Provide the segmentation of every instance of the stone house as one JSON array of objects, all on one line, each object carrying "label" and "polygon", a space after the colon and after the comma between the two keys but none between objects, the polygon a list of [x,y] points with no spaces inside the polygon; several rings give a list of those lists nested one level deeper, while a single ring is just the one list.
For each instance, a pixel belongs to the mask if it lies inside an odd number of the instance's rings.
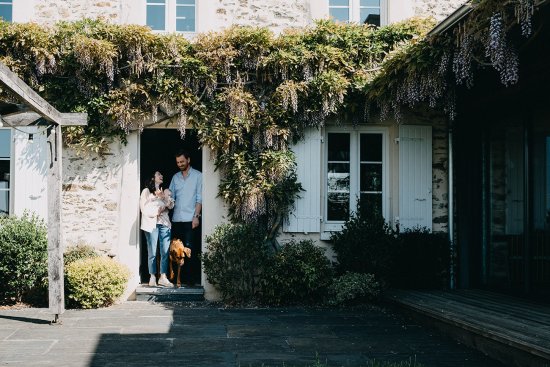
[{"label": "stone house", "polygon": [[[293,149],[297,155],[298,177],[305,191],[284,227],[279,241],[291,238],[309,238],[330,249],[328,242],[331,232],[338,231],[349,213],[355,210],[358,196],[376,204],[388,221],[403,227],[424,226],[434,231],[448,231],[448,129],[444,120],[425,114],[410,113],[400,125],[391,120],[367,126],[356,127],[346,122],[307,132],[307,138]],[[201,147],[191,129],[183,142],[176,128],[152,125],[142,133],[134,132],[129,135],[127,144],[113,143],[109,154],[102,158],[94,156],[80,156],[70,149],[63,149],[63,229],[65,245],[87,243],[127,264],[133,273],[129,286],[129,297],[140,281],[140,271],[144,268],[142,238],[139,228],[139,194],[143,177],[158,168],[168,177],[177,170],[172,153],[182,145],[192,151],[192,165],[203,172],[203,214],[201,226],[201,238],[213,232],[216,226],[226,220],[226,209],[217,194],[220,178],[211,161],[211,155],[206,147]],[[193,0],[0,0],[0,17],[13,22],[35,22],[47,25],[57,21],[101,17],[115,23],[148,25],[156,32],[180,32],[191,39],[197,33],[220,30],[232,24],[264,26],[278,32],[289,27],[299,27],[311,24],[316,19],[332,17],[341,21],[366,22],[381,25],[402,20],[415,15],[443,18],[461,5],[462,0],[443,1],[427,0],[289,0],[276,1],[244,0],[197,1]],[[37,126],[17,130],[0,126],[0,212],[20,215],[27,208],[46,218],[45,173],[44,153],[47,148],[41,127]],[[206,299],[213,299],[218,295],[202,276]]]}]

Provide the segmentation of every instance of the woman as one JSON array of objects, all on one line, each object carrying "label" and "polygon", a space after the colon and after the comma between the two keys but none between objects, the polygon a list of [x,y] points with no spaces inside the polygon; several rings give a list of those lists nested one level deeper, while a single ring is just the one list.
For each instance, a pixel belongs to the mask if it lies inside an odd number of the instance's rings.
[{"label": "woman", "polygon": [[171,233],[171,223],[168,214],[169,209],[172,209],[174,205],[170,190],[162,188],[163,176],[160,172],[156,171],[152,177],[147,181],[146,186],[141,193],[140,201],[141,217],[141,228],[144,232],[147,240],[148,260],[148,268],[150,275],[149,286],[157,286],[156,278],[157,268],[156,255],[157,243],[160,239],[160,276],[158,284],[163,286],[170,287],[174,285],[165,277],[168,269],[169,248]]}]

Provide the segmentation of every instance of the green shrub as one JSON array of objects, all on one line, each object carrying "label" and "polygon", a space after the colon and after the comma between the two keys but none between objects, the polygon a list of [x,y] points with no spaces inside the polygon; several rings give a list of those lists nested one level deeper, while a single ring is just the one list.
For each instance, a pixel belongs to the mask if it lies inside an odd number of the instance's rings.
[{"label": "green shrub", "polygon": [[95,248],[90,245],[84,244],[78,244],[74,246],[68,247],[64,253],[64,262],[65,268],[69,264],[78,260],[83,259],[96,257],[100,256],[95,249]]},{"label": "green shrub", "polygon": [[202,256],[203,267],[210,283],[214,285],[221,294],[224,301],[241,302],[257,299],[260,288],[260,275],[264,272],[270,257],[270,249],[265,240],[265,235],[256,226],[241,224],[225,224],[217,227],[212,235],[206,237],[207,250]]},{"label": "green shrub", "polygon": [[333,273],[332,265],[325,255],[323,249],[317,246],[310,240],[305,240],[299,242],[291,241],[283,246],[279,252],[275,255],[263,278],[262,295],[263,301],[272,304],[280,305],[285,304],[310,303],[320,300],[323,292],[331,281]]},{"label": "green shrub", "polygon": [[94,257],[77,260],[69,264],[66,269],[67,288],[69,293],[67,298],[72,306],[84,308],[94,308],[107,306],[112,304],[123,294],[130,275],[129,269],[124,265],[114,260],[104,257]]},{"label": "green shrub", "polygon": [[39,300],[43,302],[47,301],[46,291],[47,285],[47,231],[44,222],[36,216],[25,213],[21,217],[13,216],[0,216],[0,302],[5,303],[24,301],[30,295],[42,294],[46,299]]},{"label": "green shrub", "polygon": [[351,272],[373,274],[377,279],[385,284],[390,281],[394,267],[393,259],[395,251],[398,247],[399,239],[396,232],[387,224],[381,216],[364,214],[360,209],[359,212],[351,216],[349,220],[345,222],[342,231],[334,233],[331,238],[334,250],[337,255],[338,269],[340,273]]},{"label": "green shrub", "polygon": [[328,294],[327,303],[332,306],[348,305],[364,303],[374,301],[379,297],[381,289],[380,285],[372,274],[354,273],[348,272],[341,276],[334,278],[334,279],[328,290]]},{"label": "green shrub", "polygon": [[395,256],[395,263],[396,269],[392,282],[392,286],[403,288],[430,289],[445,288],[448,282],[450,262],[451,257],[450,250],[450,243],[446,233],[431,233],[427,228],[414,228],[400,233],[401,245]]}]

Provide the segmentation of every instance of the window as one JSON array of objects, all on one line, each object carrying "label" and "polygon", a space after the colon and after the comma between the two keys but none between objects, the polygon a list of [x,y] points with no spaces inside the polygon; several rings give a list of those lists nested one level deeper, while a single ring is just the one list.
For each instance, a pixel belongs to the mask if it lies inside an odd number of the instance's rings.
[{"label": "window", "polygon": [[341,22],[358,22],[362,24],[370,24],[378,26],[385,24],[385,0],[329,0],[329,16],[336,21]]},{"label": "window", "polygon": [[381,0],[360,0],[359,15],[360,16],[359,21],[362,24],[370,24],[380,26],[381,4],[380,5]]},{"label": "window", "polygon": [[325,230],[332,231],[339,230],[343,222],[349,218],[350,214],[358,209],[358,201],[360,198],[364,210],[374,211],[384,215],[386,207],[384,200],[387,182],[385,170],[386,159],[385,146],[385,130],[340,131],[336,129],[327,131],[326,142],[326,191],[325,214]]},{"label": "window", "polygon": [[5,21],[10,22],[12,21],[12,13],[13,1],[11,0],[0,0],[0,18]]},{"label": "window", "polygon": [[153,30],[166,30],[165,20],[166,16],[166,0],[147,0],[147,17],[146,24]]},{"label": "window", "polygon": [[196,0],[147,0],[146,23],[152,30],[157,31],[195,32],[196,28]]},{"label": "window", "polygon": [[10,206],[10,174],[11,144],[11,129],[0,129],[0,215],[8,215]]},{"label": "window", "polygon": [[329,0],[329,13],[330,17],[336,21],[342,22],[346,22],[350,21],[350,11],[349,0]]}]

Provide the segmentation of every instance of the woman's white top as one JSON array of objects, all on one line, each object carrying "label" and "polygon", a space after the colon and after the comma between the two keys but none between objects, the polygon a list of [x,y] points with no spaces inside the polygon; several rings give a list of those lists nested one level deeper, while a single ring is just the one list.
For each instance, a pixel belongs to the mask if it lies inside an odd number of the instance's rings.
[{"label": "woman's white top", "polygon": [[[174,208],[174,200],[171,196],[170,190],[166,189],[164,191],[164,198],[158,198],[155,194],[150,192],[148,188],[145,188],[142,192],[140,197],[141,221],[141,229],[147,232],[152,232],[158,223],[171,229],[171,223],[168,215],[169,209]],[[164,210],[159,214],[159,208],[164,206]]]}]

